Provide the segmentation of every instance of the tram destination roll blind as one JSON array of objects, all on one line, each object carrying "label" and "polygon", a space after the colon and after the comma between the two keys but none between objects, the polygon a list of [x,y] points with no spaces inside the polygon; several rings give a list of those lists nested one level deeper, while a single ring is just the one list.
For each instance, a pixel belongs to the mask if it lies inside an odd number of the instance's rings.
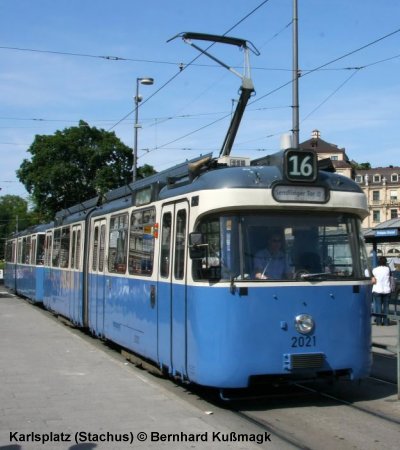
[{"label": "tram destination roll blind", "polygon": [[320,186],[300,186],[280,185],[276,185],[273,189],[273,196],[276,201],[281,202],[302,202],[321,203],[326,202],[326,192],[324,188]]}]

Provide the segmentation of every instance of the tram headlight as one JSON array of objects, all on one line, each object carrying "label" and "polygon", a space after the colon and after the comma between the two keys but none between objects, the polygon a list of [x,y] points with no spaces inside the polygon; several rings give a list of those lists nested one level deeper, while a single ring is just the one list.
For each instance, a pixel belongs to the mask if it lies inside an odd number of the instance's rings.
[{"label": "tram headlight", "polygon": [[311,333],[314,329],[315,328],[315,324],[314,320],[311,315],[306,314],[302,314],[295,317],[295,327],[298,332],[302,334],[307,334]]}]

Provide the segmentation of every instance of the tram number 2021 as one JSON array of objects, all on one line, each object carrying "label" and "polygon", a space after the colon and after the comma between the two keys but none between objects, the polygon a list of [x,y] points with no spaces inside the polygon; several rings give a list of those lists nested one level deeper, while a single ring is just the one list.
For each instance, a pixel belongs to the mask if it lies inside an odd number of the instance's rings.
[{"label": "tram number 2021", "polygon": [[292,348],[309,347],[314,347],[316,344],[316,336],[295,336],[291,338],[292,345],[291,346]]}]

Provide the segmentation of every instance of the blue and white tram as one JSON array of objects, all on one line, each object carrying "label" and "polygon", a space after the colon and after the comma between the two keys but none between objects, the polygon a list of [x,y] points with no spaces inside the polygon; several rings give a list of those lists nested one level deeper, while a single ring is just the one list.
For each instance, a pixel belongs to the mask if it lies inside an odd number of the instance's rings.
[{"label": "blue and white tram", "polygon": [[[335,173],[316,171],[317,163],[313,152],[287,151],[276,157],[250,165],[232,167],[207,157],[192,164],[182,165],[108,194],[102,204],[96,206],[97,199],[75,211],[63,211],[56,219],[54,227],[47,230],[45,249],[44,305],[79,325],[90,329],[93,334],[112,341],[153,362],[166,373],[194,383],[222,388],[240,388],[267,381],[344,376],[359,380],[367,375],[371,364],[370,287],[365,249],[361,229],[361,221],[367,213],[366,198],[356,183]],[[259,277],[259,255],[267,245],[269,235],[280,241],[279,259],[286,269],[280,275],[271,271],[274,255],[267,255]]]},{"label": "blue and white tram", "polygon": [[[18,292],[33,299],[31,265],[21,259],[28,249],[32,252],[32,236],[44,243],[43,300],[45,306],[81,326],[87,327],[96,335],[111,340],[152,361],[167,373],[195,383],[224,388],[245,387],[261,381],[346,375],[353,379],[365,377],[370,368],[370,290],[366,257],[360,224],[367,212],[364,194],[353,181],[333,173],[316,170],[315,156],[310,152],[288,152],[260,163],[267,164],[232,167],[217,162],[208,157],[196,162],[194,172],[185,164],[109,194],[100,206],[97,199],[58,214],[53,226],[42,226],[40,235],[27,231],[9,242],[10,266],[14,267]],[[256,262],[272,233],[281,244],[279,259],[285,264],[285,273],[268,275],[274,255],[267,256],[261,277],[257,275]],[[309,166],[304,164],[306,179],[289,174],[287,169],[295,158],[315,161]],[[12,266],[12,254],[18,254],[16,265]],[[42,290],[36,283],[36,293]],[[293,168],[302,166],[300,161]]]},{"label": "blue and white tram", "polygon": [[[283,167],[289,167],[291,158],[309,158],[311,153],[289,152],[285,154],[286,162],[282,165],[234,167],[204,172],[191,184],[161,191],[161,217],[158,291],[159,303],[158,352],[159,362],[166,365],[172,373],[176,370],[189,379],[201,384],[222,387],[243,387],[273,378],[301,378],[346,375],[356,380],[367,375],[371,363],[370,348],[370,283],[368,277],[367,261],[360,224],[367,213],[365,196],[354,182],[338,175],[324,172],[292,180]],[[255,259],[266,244],[268,234],[278,235],[282,242],[281,255],[287,268],[286,273],[278,278],[265,276],[256,279]],[[192,258],[185,264],[179,249],[189,229],[189,247]],[[273,255],[267,258],[263,272],[273,263]],[[171,232],[169,249],[162,246]],[[188,217],[184,226],[179,219],[180,215]],[[172,266],[168,269],[162,269],[166,260]]]},{"label": "blue and white tram", "polygon": [[38,225],[15,234],[11,239],[6,242],[5,286],[18,294],[27,298],[34,302],[41,303],[43,299],[44,254],[44,247],[45,231],[49,225]]}]

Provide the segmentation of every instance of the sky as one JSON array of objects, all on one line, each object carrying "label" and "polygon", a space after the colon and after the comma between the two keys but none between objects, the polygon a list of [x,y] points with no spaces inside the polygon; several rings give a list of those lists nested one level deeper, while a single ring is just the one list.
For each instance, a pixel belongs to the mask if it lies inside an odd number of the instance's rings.
[{"label": "sky", "polygon": [[[140,127],[138,131],[138,165],[149,164],[159,171],[206,153],[219,154],[241,84],[240,78],[200,53],[180,38],[168,40],[182,32],[197,32],[238,37],[253,43],[261,55],[250,53],[251,76],[256,90],[248,105],[231,154],[256,158],[279,151],[282,134],[292,131],[292,34],[293,0],[206,0],[198,1],[178,0],[141,2],[132,0],[0,0],[0,195],[18,195],[27,199],[29,194],[15,175],[23,160],[32,158],[28,150],[37,135],[50,135],[85,121],[91,126],[114,132],[127,146],[134,148],[134,100],[137,78],[153,77],[154,85],[140,85],[140,94],[143,98],[138,112]],[[373,167],[399,166],[400,72],[400,0],[298,0],[300,142],[310,139],[312,130],[319,129],[322,139],[345,149],[349,158],[358,162],[370,162]],[[243,73],[243,51],[235,46],[216,44],[208,51],[237,71]],[[205,49],[209,42],[194,41]]]}]

